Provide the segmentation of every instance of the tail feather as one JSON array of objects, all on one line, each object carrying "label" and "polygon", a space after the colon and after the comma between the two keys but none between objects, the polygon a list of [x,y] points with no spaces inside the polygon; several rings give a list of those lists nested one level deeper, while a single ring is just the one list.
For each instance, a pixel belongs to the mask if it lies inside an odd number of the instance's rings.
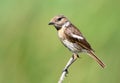
[{"label": "tail feather", "polygon": [[93,51],[88,51],[88,52],[90,56],[91,57],[98,62],[98,63],[103,69],[105,66],[105,64],[95,55]]}]

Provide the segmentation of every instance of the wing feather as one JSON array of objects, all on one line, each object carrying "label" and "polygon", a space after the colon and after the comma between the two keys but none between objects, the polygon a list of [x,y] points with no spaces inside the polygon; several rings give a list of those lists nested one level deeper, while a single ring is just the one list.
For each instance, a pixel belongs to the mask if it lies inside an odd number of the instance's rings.
[{"label": "wing feather", "polygon": [[79,46],[87,50],[92,50],[93,52],[93,50],[90,45],[82,34],[79,30],[80,29],[78,29],[73,25],[72,24],[68,27],[70,28],[66,28],[65,33],[68,40],[69,38],[69,42],[70,41],[73,43],[75,43]]}]

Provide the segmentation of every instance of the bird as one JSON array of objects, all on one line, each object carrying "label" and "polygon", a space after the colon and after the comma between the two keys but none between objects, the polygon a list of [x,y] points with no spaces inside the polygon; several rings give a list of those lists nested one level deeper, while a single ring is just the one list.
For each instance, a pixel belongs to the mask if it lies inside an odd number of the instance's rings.
[{"label": "bird", "polygon": [[76,26],[72,24],[66,16],[62,15],[57,15],[53,17],[50,21],[48,25],[52,25],[56,28],[58,36],[63,45],[67,48],[73,53],[72,60],[70,60],[70,61],[66,66],[64,69],[64,71],[69,71],[67,70],[72,63],[78,58],[79,58],[79,53],[86,53],[96,61],[97,61],[97,62],[103,69],[105,66],[105,64],[95,55],[95,51],[93,50],[91,46],[81,32]]}]

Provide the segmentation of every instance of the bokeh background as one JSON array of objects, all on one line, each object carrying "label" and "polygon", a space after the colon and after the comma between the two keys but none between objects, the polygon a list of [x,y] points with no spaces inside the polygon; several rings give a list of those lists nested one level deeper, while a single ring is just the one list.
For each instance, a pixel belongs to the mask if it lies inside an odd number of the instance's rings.
[{"label": "bokeh background", "polygon": [[57,83],[60,76],[63,68],[71,56],[72,55],[60,42],[57,36],[57,33],[53,26],[48,26],[48,23],[52,17],[59,14],[63,14],[69,18],[73,24],[77,26],[82,32],[87,39],[95,50],[96,51],[96,55],[102,59],[106,65],[106,69],[103,69],[92,59],[85,54],[81,54],[79,59],[73,64],[69,70],[69,74],[67,78],[65,78],[64,83],[120,83],[120,0],[0,0],[0,83]]}]

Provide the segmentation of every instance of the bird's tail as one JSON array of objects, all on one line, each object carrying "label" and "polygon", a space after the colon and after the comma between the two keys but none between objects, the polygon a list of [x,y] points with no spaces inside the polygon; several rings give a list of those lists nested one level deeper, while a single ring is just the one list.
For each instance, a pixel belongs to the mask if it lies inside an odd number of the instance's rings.
[{"label": "bird's tail", "polygon": [[89,56],[91,57],[98,62],[98,63],[103,69],[105,66],[105,64],[95,55],[93,51],[88,51]]}]

